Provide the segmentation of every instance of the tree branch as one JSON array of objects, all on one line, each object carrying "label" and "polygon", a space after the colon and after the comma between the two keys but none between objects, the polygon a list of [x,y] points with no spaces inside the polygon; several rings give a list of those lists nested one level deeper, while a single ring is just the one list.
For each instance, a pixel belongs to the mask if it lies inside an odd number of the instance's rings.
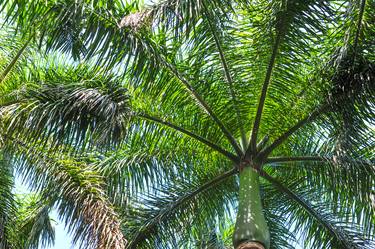
[{"label": "tree branch", "polygon": [[145,226],[140,229],[132,241],[129,246],[130,249],[137,248],[137,244],[143,239],[146,234],[150,233],[157,224],[163,219],[167,217],[175,210],[188,201],[194,198],[201,193],[211,188],[218,184],[224,180],[237,173],[237,169],[234,168],[216,177],[210,181],[204,184],[198,188],[175,201],[172,206],[167,206],[168,212],[160,211],[160,214],[154,217],[151,222],[150,222]]},{"label": "tree branch", "polygon": [[138,113],[137,116],[166,126],[182,133],[206,145],[223,155],[237,164],[239,163],[239,158],[235,155],[225,150],[219,146],[208,140],[198,135],[179,126],[171,123],[169,122],[156,117],[154,117],[144,113]]}]

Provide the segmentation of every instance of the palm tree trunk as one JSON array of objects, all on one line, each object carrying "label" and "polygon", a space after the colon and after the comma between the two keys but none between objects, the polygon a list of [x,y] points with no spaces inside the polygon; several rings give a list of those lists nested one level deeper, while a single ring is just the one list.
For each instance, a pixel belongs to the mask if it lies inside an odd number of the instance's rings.
[{"label": "palm tree trunk", "polygon": [[260,194],[259,179],[258,173],[251,167],[245,167],[240,174],[239,204],[235,229],[233,236],[233,244],[235,249],[268,249],[270,244],[270,239],[269,230],[263,214],[263,211]]}]

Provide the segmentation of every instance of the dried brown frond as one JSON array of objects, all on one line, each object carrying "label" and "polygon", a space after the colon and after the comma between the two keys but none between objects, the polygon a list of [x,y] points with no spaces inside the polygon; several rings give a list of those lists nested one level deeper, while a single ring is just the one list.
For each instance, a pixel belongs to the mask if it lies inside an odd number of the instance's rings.
[{"label": "dried brown frond", "polygon": [[151,17],[151,11],[147,10],[148,11],[143,11],[132,13],[123,17],[119,23],[119,25],[118,23],[119,28],[131,28],[131,29],[136,31],[143,27],[149,20],[150,15]]},{"label": "dried brown frond", "polygon": [[88,167],[76,162],[69,161],[67,166],[67,161],[63,161],[58,168],[55,172],[55,177],[60,185],[65,186],[65,189],[61,193],[64,199],[74,201],[77,205],[74,211],[78,216],[80,216],[84,225],[81,229],[86,230],[84,233],[86,238],[92,238],[90,245],[98,249],[125,249],[127,242],[122,233],[119,218],[104,192],[103,179]]}]

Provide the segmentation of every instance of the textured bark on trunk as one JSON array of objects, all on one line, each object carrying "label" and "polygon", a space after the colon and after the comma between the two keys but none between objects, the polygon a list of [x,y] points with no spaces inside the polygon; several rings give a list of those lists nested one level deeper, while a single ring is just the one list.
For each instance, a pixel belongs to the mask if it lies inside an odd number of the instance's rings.
[{"label": "textured bark on trunk", "polygon": [[245,167],[240,174],[239,204],[234,234],[233,235],[233,245],[235,249],[268,249],[270,244],[270,238],[268,226],[264,217],[260,194],[259,179],[258,173],[252,167]]},{"label": "textured bark on trunk", "polygon": [[265,247],[261,244],[257,242],[245,242],[241,244],[235,249],[265,249]]}]

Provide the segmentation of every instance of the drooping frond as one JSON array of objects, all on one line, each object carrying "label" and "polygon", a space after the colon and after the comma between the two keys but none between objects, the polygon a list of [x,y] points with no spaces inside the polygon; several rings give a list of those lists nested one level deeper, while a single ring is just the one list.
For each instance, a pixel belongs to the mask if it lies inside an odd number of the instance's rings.
[{"label": "drooping frond", "polygon": [[[77,242],[92,241],[91,247],[98,241],[123,241],[124,234],[131,247],[160,248],[226,246],[233,230],[230,220],[236,204],[236,180],[232,177],[216,182],[227,169],[232,173],[243,165],[258,168],[271,183],[261,180],[263,204],[272,239],[271,248],[292,248],[301,235],[305,247],[317,248],[334,247],[341,248],[372,247],[374,239],[374,95],[375,29],[373,0],[234,0],[188,0],[140,1],[68,0],[6,1],[0,2],[1,22],[12,27],[24,40],[12,48],[1,46],[7,53],[0,53],[2,75],[6,75],[0,84],[0,146],[17,141],[9,150],[22,174],[37,180],[34,187],[57,207],[61,215],[71,226]],[[38,64],[39,58],[44,54],[59,56]],[[22,45],[30,46],[35,54],[24,53]],[[213,181],[216,186],[206,189]]]},{"label": "drooping frond", "polygon": [[80,243],[81,248],[125,248],[126,242],[120,228],[121,223],[112,205],[109,201],[104,191],[104,184],[102,176],[83,161],[75,161],[71,158],[67,158],[62,155],[53,157],[49,156],[47,151],[34,146],[29,147],[21,141],[14,139],[12,146],[8,149],[15,157],[15,161],[22,176],[29,179],[32,188],[43,193],[43,197],[51,203],[50,206],[55,205],[60,216],[65,220],[65,224],[74,235],[74,243]]},{"label": "drooping frond", "polygon": [[91,70],[84,65],[75,67],[49,64],[44,67],[31,67],[30,71],[12,80],[19,82],[21,81],[25,84],[19,84],[20,92],[16,101],[10,101],[9,105],[4,98],[4,106],[0,107],[2,112],[2,119],[6,124],[8,137],[14,134],[22,135],[24,140],[30,142],[52,139],[54,145],[65,143],[78,147],[97,146],[112,146],[118,144],[126,134],[127,123],[131,115],[130,106],[130,100],[126,89],[121,86],[121,82],[115,77],[102,75],[96,70]]},{"label": "drooping frond", "polygon": [[[331,213],[333,203],[327,204],[322,201],[319,190],[314,190],[317,192],[310,192],[313,188],[308,189],[306,186],[301,187],[297,178],[292,186],[286,186],[264,172],[263,176],[282,194],[271,193],[269,197],[278,203],[278,211],[285,217],[290,217],[290,224],[296,227],[295,231],[304,237],[305,246],[310,246],[314,248],[325,248],[329,246],[341,248],[372,248],[371,238],[366,238],[363,228],[352,222],[353,219],[348,212],[341,212]],[[284,200],[281,205],[280,200]]]},{"label": "drooping frond", "polygon": [[47,247],[53,245],[55,240],[55,231],[49,213],[51,207],[38,196],[31,193],[32,194],[24,194],[17,197],[18,207],[16,212],[12,219],[11,226],[13,238],[12,247],[17,248],[25,248],[36,249],[42,247]]},{"label": "drooping frond", "polygon": [[[147,248],[151,247],[160,248],[173,248],[177,246],[192,237],[194,230],[204,231],[207,227],[211,227],[216,223],[216,219],[221,220],[230,209],[232,196],[235,192],[233,188],[237,186],[231,177],[236,171],[230,170],[207,181],[207,174],[191,176],[191,179],[183,179],[179,184],[176,180],[173,185],[169,185],[161,186],[157,191],[159,196],[146,195],[142,201],[132,203],[125,216],[127,221],[127,230],[124,232],[131,236],[129,248]],[[227,191],[232,188],[234,191]]]},{"label": "drooping frond", "polygon": [[[324,133],[319,136],[315,133],[315,142],[309,135],[303,136],[298,136],[299,141],[292,148],[291,153],[292,157],[278,158],[270,158],[269,162],[276,172],[282,176],[287,176],[288,179],[294,179],[306,188],[309,188],[328,203],[333,203],[330,207],[330,212],[335,213],[341,213],[351,217],[353,224],[359,225],[366,236],[370,236],[374,232],[373,219],[375,210],[373,203],[373,187],[375,183],[375,166],[373,149],[374,147],[373,135],[369,134],[365,140],[367,145],[349,150],[344,154],[338,153],[334,145],[338,142],[333,136],[332,139],[326,138],[330,134]],[[302,155],[294,157],[292,155]]]}]

